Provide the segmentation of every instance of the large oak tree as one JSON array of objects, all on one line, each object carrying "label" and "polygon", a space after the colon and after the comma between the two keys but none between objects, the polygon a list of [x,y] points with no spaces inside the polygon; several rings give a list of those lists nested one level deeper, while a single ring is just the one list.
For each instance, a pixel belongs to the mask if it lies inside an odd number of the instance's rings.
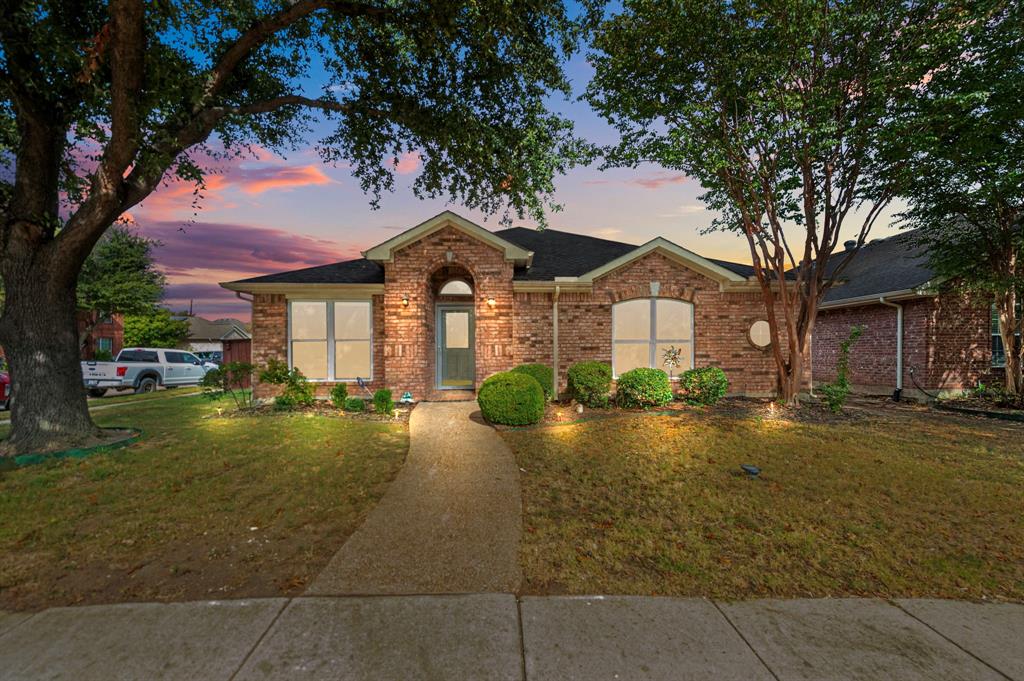
[{"label": "large oak tree", "polygon": [[874,223],[898,192],[899,156],[890,152],[894,138],[915,132],[895,116],[914,85],[946,57],[954,26],[940,2],[889,0],[625,0],[622,9],[598,26],[592,58],[597,71],[586,95],[592,106],[621,132],[621,142],[606,149],[607,165],[632,167],[647,161],[683,171],[706,189],[703,200],[723,216],[712,226],[741,233],[746,239],[766,308],[781,398],[794,404],[803,385],[805,360],[819,304],[831,284],[825,268],[843,238],[854,238],[856,245],[833,272],[837,276],[866,239]]},{"label": "large oak tree", "polygon": [[6,453],[57,448],[94,434],[80,379],[75,328],[76,280],[85,258],[113,221],[172,177],[202,182],[202,169],[194,152],[214,136],[228,154],[256,143],[276,150],[302,142],[319,114],[334,121],[333,129],[318,142],[325,161],[346,161],[373,200],[393,185],[393,158],[412,149],[421,153],[425,164],[413,187],[419,196],[446,196],[480,210],[542,216],[554,179],[581,151],[568,122],[548,111],[544,100],[554,91],[569,91],[561,66],[577,39],[576,25],[560,1],[442,0],[234,0],[227,2],[176,0],[1,0],[0,35],[0,148],[14,164],[13,181],[0,185],[0,272],[7,289],[0,325],[0,342],[7,350],[16,397]]}]

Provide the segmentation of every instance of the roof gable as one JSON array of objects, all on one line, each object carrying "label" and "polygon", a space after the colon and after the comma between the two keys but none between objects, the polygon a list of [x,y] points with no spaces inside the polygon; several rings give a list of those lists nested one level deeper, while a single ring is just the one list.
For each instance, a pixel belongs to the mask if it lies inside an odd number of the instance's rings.
[{"label": "roof gable", "polygon": [[363,252],[363,256],[368,260],[378,262],[392,262],[395,251],[446,227],[452,227],[476,239],[503,251],[506,259],[520,266],[529,266],[533,256],[532,252],[499,236],[451,211],[446,211],[386,241]]},{"label": "roof gable", "polygon": [[581,282],[591,282],[651,253],[657,252],[684,266],[721,283],[748,281],[746,277],[719,264],[661,237],[657,237],[625,254],[582,275],[576,279]]}]

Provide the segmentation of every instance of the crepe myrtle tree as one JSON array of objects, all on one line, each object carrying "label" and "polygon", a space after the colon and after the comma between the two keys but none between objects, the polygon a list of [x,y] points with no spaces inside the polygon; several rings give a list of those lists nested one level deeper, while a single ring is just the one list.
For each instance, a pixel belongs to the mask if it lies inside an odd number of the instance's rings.
[{"label": "crepe myrtle tree", "polygon": [[917,229],[914,237],[928,249],[930,262],[939,277],[959,288],[994,301],[1005,357],[1005,390],[1011,394],[1024,394],[1024,344],[1020,341],[1024,321],[1020,312],[1024,294],[1024,54],[1024,7],[1020,2],[996,1],[980,3],[977,20],[965,23],[956,56],[934,72],[915,92],[908,114],[926,122],[925,134],[906,139],[911,171],[905,195],[909,205],[904,215],[906,227]]},{"label": "crepe myrtle tree", "polygon": [[889,151],[892,139],[913,131],[894,126],[893,110],[945,52],[951,23],[939,6],[903,0],[673,0],[626,0],[621,11],[606,18],[596,29],[592,61],[596,70],[585,97],[621,133],[621,141],[604,149],[606,166],[634,167],[647,161],[681,171],[700,182],[705,191],[701,198],[721,215],[710,228],[736,231],[746,238],[769,321],[780,398],[796,405],[804,373],[804,360],[819,304],[831,283],[825,269],[844,233],[857,239],[833,272],[837,276],[862,245],[876,220],[897,192],[899,156]]},{"label": "crepe myrtle tree", "polygon": [[5,454],[57,448],[95,435],[81,384],[74,319],[77,276],[92,247],[117,219],[171,178],[203,183],[200,153],[240,153],[256,144],[272,149],[295,148],[322,116],[334,123],[317,147],[325,161],[346,161],[375,205],[383,191],[392,190],[395,159],[402,153],[419,151],[425,163],[413,186],[418,197],[444,197],[484,211],[544,217],[556,176],[585,153],[585,146],[574,138],[570,123],[546,109],[545,100],[554,91],[569,92],[561,65],[578,41],[578,24],[559,0],[508,3],[497,0],[404,2],[396,0],[240,0],[229,2],[114,0],[1,0],[4,20],[0,23],[0,149],[13,167],[13,180],[0,184],[0,270],[7,296],[0,321],[0,342],[9,354],[16,399]]}]

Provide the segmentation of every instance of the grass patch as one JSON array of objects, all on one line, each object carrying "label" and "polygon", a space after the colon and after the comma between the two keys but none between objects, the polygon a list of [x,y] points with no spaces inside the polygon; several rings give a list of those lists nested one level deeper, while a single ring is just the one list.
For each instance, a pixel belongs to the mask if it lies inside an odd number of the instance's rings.
[{"label": "grass patch", "polygon": [[[524,538],[520,554],[528,593],[608,593],[701,596],[724,598],[826,596],[838,595],[1024,599],[1024,429],[1016,425],[925,414],[879,414],[852,423],[805,423],[724,415],[713,412],[683,412],[677,416],[625,416],[533,430],[502,432],[523,470]],[[763,468],[762,480],[751,480],[738,471],[740,463],[753,463]]]},{"label": "grass patch", "polygon": [[293,594],[302,590],[365,517],[402,464],[409,444],[405,424],[309,415],[239,418],[212,418],[218,407],[230,408],[229,401],[212,402],[199,396],[161,401],[146,400],[94,415],[102,426],[132,425],[144,430],[143,440],[127,448],[78,460],[36,466],[0,473],[0,609],[33,609],[57,605],[144,600],[182,600]]}]

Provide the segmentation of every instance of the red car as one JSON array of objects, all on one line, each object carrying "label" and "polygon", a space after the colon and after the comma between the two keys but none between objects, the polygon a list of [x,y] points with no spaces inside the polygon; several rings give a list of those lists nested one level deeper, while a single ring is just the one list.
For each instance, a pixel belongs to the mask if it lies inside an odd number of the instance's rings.
[{"label": "red car", "polygon": [[9,409],[11,398],[11,386],[9,374],[7,372],[0,370],[0,410]]}]

